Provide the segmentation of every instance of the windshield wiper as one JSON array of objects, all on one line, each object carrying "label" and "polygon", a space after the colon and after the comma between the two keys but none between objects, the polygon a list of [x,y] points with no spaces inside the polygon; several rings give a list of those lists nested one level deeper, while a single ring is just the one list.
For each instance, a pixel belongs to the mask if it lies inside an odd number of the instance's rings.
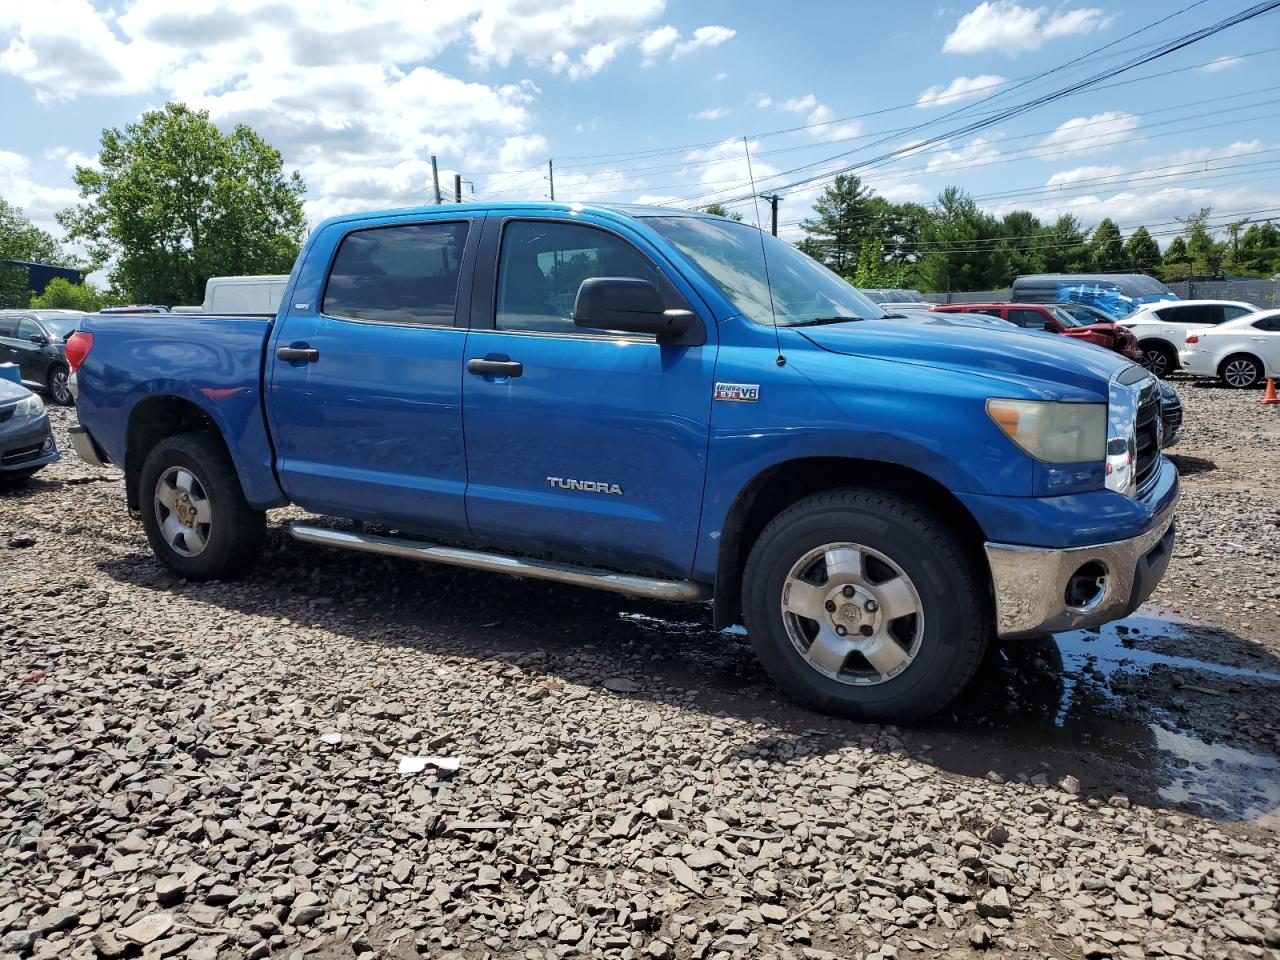
[{"label": "windshield wiper", "polygon": [[787,326],[798,327],[815,326],[836,323],[860,321],[868,318],[853,316],[829,316],[825,317],[816,317],[789,324]]}]

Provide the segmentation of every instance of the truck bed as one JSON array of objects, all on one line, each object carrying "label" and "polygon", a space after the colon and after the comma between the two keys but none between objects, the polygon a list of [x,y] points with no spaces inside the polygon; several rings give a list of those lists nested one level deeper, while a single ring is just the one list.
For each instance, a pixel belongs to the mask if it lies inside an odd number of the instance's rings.
[{"label": "truck bed", "polygon": [[86,317],[81,330],[93,335],[93,346],[77,374],[77,410],[81,422],[116,465],[129,469],[138,469],[127,457],[131,421],[136,429],[149,418],[172,416],[184,400],[219,427],[250,503],[260,508],[282,504],[283,496],[276,482],[262,404],[264,355],[274,318],[246,315],[139,314]]}]

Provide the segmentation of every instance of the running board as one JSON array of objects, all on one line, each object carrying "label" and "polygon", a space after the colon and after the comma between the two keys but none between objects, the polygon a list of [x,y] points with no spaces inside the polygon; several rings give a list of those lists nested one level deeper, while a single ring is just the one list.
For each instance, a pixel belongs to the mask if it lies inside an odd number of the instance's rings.
[{"label": "running board", "polygon": [[590,568],[444,546],[414,540],[335,530],[302,524],[292,524],[289,529],[292,536],[300,541],[351,550],[432,562],[523,577],[541,579],[668,601],[703,601],[711,598],[710,587],[690,581],[671,581],[602,571]]}]

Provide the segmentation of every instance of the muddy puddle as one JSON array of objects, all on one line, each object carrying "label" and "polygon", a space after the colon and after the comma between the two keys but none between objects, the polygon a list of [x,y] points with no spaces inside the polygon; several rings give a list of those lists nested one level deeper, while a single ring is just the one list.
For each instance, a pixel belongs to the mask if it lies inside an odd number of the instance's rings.
[{"label": "muddy puddle", "polygon": [[[1179,621],[1145,607],[1143,613],[1096,630],[1070,632],[1035,641],[1010,642],[991,652],[974,683],[948,714],[902,732],[917,758],[957,773],[1053,784],[1069,774],[1080,779],[1083,793],[1104,799],[1119,793],[1156,808],[1192,812],[1224,821],[1247,821],[1280,830],[1280,660],[1256,644],[1222,630]],[[717,642],[746,643],[742,628],[732,628],[719,638],[700,621],[667,619],[649,613],[623,611],[616,614],[624,627],[680,646],[686,656],[703,657],[707,667],[718,665],[715,695],[734,682],[733,669],[714,654]],[[746,685],[739,694],[773,702],[759,715],[779,724],[840,739],[858,725],[822,718],[778,702],[766,679],[753,675],[741,658],[731,658]]]}]

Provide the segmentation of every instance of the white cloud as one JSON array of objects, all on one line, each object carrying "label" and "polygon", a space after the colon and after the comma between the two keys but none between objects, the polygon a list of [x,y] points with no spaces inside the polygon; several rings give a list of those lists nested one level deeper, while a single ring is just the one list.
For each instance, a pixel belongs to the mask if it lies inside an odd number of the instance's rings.
[{"label": "white cloud", "polygon": [[736,35],[736,30],[720,25],[709,25],[696,28],[690,39],[676,44],[672,53],[673,59],[695,51],[704,47],[717,46],[727,41]]},{"label": "white cloud", "polygon": [[545,137],[539,134],[509,136],[502,144],[497,153],[496,162],[503,169],[521,168],[529,164],[535,159],[547,156],[549,152],[549,146]]},{"label": "white cloud", "polygon": [[1117,177],[1122,175],[1127,171],[1123,166],[1113,165],[1109,166],[1093,165],[1087,165],[1052,174],[1046,182],[1046,186],[1063,186],[1075,183],[1079,181],[1090,181],[1102,178]]},{"label": "white cloud", "polygon": [[761,96],[756,102],[756,106],[761,109],[767,109],[773,105],[773,101],[771,97],[767,96]]},{"label": "white cloud", "polygon": [[670,25],[665,25],[644,35],[639,43],[646,65],[651,65],[661,53],[669,48],[678,41],[680,35],[678,30]]},{"label": "white cloud", "polygon": [[729,111],[726,108],[716,107],[690,114],[690,119],[713,120],[721,119],[729,115]]},{"label": "white cloud", "polygon": [[813,110],[818,104],[817,97],[811,93],[801,97],[791,98],[779,104],[779,109],[789,112],[802,113]]},{"label": "white cloud", "polygon": [[1050,13],[1047,7],[1024,7],[1013,0],[984,0],[962,17],[944,41],[943,51],[953,53],[977,53],[990,50],[1009,56],[1039,49],[1046,40],[1073,35],[1083,35],[1105,28],[1112,20],[1098,8],[1080,8]]},{"label": "white cloud", "polygon": [[1200,163],[1211,158],[1226,158],[1256,153],[1266,149],[1262,139],[1255,138],[1248,141],[1235,141],[1224,147],[1204,147],[1186,148],[1170,155],[1150,158],[1143,161],[1144,166],[1162,166],[1167,164]]},{"label": "white cloud", "polygon": [[[665,8],[665,0],[630,0],[625,4],[602,3],[598,0],[465,0],[462,6],[479,10],[479,15],[470,23],[469,32],[474,47],[473,60],[482,64],[492,61],[504,66],[518,57],[532,63],[549,62],[557,52],[568,54],[573,50],[637,38],[641,32]],[[425,4],[414,4],[434,14],[445,7]]]},{"label": "white cloud", "polygon": [[22,154],[0,149],[0,197],[23,210],[24,214],[37,226],[57,236],[61,233],[54,216],[56,212],[78,201],[78,190],[70,186],[56,186],[45,183],[43,177],[37,178],[36,169],[47,170],[47,165],[35,165],[31,159]]},{"label": "white cloud", "polygon": [[[1040,158],[1053,161],[1064,155],[1077,155],[1096,152],[1104,152],[1113,148],[1123,136],[1133,131],[1139,124],[1140,119],[1137,115],[1120,111],[1108,111],[1090,116],[1071,118],[1060,125],[1040,142],[1040,147],[1054,147],[1054,151]],[[1099,139],[1103,140],[1102,144],[1090,143]]]},{"label": "white cloud", "polygon": [[983,74],[972,77],[962,76],[957,77],[946,86],[930,86],[920,94],[916,106],[922,108],[934,107],[957,102],[985,93],[991,93],[997,86],[1007,82],[1005,77],[992,74]]},{"label": "white cloud", "polygon": [[553,73],[566,73],[573,81],[595,75],[615,57],[621,44],[619,40],[593,44],[576,62],[563,51],[557,51],[552,55],[550,63]]},{"label": "white cloud", "polygon": [[1215,73],[1232,67],[1242,63],[1244,58],[1235,56],[1221,56],[1198,68],[1198,72],[1207,73]]},{"label": "white cloud", "polygon": [[935,154],[929,160],[926,167],[927,172],[970,166],[993,160],[1001,156],[1001,152],[988,138],[976,137],[967,144],[954,150],[945,150]]},{"label": "white cloud", "polygon": [[1187,187],[1172,186],[1156,190],[1144,189],[1122,190],[1111,194],[1101,193],[1031,204],[1016,202],[994,205],[990,209],[998,215],[1013,209],[1029,209],[1044,221],[1066,213],[1077,215],[1086,225],[1094,225],[1106,216],[1127,227],[1157,220],[1166,220],[1186,215],[1208,205],[1223,212],[1280,206],[1280,192],[1273,190],[1260,190],[1251,186],[1219,187]]}]

